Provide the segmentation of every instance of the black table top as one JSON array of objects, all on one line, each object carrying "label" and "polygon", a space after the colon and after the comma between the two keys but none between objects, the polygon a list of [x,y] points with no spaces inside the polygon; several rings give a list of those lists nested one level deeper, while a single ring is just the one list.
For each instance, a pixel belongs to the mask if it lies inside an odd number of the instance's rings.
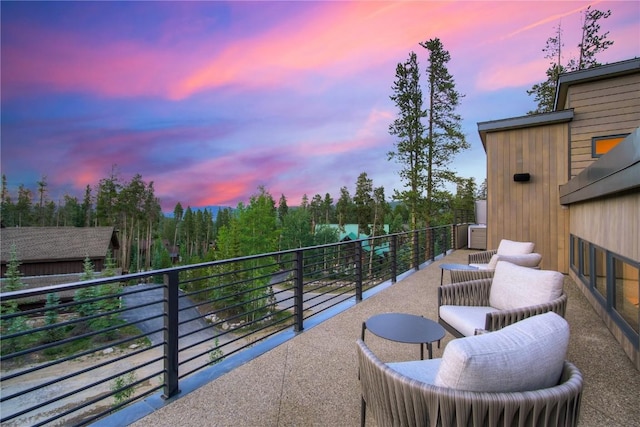
[{"label": "black table top", "polygon": [[441,339],[445,336],[445,331],[443,327],[435,321],[416,315],[400,313],[383,313],[371,317],[365,323],[367,329],[374,334],[382,338],[404,343],[427,343],[437,341]]}]

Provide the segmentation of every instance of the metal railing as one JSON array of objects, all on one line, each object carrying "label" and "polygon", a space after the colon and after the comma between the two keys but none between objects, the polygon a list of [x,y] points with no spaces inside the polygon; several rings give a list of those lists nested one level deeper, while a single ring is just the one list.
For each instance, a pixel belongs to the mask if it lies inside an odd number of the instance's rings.
[{"label": "metal railing", "polygon": [[0,422],[4,425],[87,425],[160,391],[164,399],[177,396],[183,379],[287,330],[299,333],[312,318],[346,301],[360,302],[364,291],[384,282],[395,282],[400,273],[415,269],[451,249],[456,227],[451,225],[365,239],[205,263],[33,289],[1,293],[1,334]]}]

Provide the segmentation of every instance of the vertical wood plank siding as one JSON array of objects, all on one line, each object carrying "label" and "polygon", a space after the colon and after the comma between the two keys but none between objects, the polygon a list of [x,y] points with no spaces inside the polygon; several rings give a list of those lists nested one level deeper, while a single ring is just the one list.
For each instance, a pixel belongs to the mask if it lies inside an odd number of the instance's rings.
[{"label": "vertical wood plank siding", "polygon": [[598,159],[592,157],[592,137],[615,135],[633,132],[640,124],[640,74],[634,74],[600,81],[574,85],[568,89],[566,108],[574,108],[574,118],[570,125],[571,139],[571,177],[574,177]]},{"label": "vertical wood plank siding", "polygon": [[[559,204],[559,185],[567,182],[568,173],[568,124],[554,124],[525,129],[519,129],[490,133],[486,137],[487,167],[487,184],[490,189],[487,202],[487,240],[488,248],[496,248],[502,238],[521,241],[533,241],[536,245],[536,252],[543,254],[541,268],[568,273],[568,242],[569,216],[568,211]],[[530,173],[532,179],[528,182],[513,182],[513,175],[517,173]]]}]

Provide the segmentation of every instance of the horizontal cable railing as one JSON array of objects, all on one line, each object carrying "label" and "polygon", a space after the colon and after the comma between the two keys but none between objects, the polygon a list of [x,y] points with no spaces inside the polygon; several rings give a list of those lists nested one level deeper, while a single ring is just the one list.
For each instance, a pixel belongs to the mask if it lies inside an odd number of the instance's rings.
[{"label": "horizontal cable railing", "polygon": [[362,301],[363,292],[384,282],[395,282],[399,274],[414,269],[453,248],[455,227],[449,225],[403,233],[278,252],[25,290],[1,293],[1,333],[0,422],[4,426],[87,425],[135,402],[157,393],[168,399],[179,393],[181,380],[287,330],[300,332],[311,319],[345,301]]}]

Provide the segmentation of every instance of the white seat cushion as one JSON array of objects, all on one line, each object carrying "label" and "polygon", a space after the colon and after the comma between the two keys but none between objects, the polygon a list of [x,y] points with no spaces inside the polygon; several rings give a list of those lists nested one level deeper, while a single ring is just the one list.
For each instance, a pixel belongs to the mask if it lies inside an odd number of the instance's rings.
[{"label": "white seat cushion", "polygon": [[521,242],[502,239],[497,249],[497,254],[502,255],[514,255],[525,254],[533,252],[535,245],[533,242]]},{"label": "white seat cushion", "polygon": [[490,306],[500,310],[506,310],[536,305],[549,302],[561,296],[563,290],[564,276],[557,271],[545,270],[540,270],[519,266],[503,261],[498,261],[492,282],[489,297]]},{"label": "white seat cushion", "polygon": [[468,266],[475,267],[480,270],[488,270],[489,268],[489,264],[484,264],[472,263]]},{"label": "white seat cushion", "polygon": [[445,348],[440,366],[433,385],[468,391],[507,392],[537,390],[554,386],[558,384],[563,367],[569,340],[569,327],[567,322],[553,311],[525,319],[494,332],[452,340]]},{"label": "white seat cushion", "polygon": [[446,305],[439,306],[439,314],[440,318],[450,325],[464,336],[473,336],[476,329],[484,329],[486,322],[486,314],[492,312],[499,311],[493,307],[483,306],[468,306]]},{"label": "white seat cushion", "polygon": [[386,363],[390,368],[410,378],[429,384],[434,384],[436,375],[439,369],[442,359],[429,359],[427,360],[423,360],[400,362]]},{"label": "white seat cushion", "polygon": [[527,253],[529,254],[511,255],[504,255],[494,254],[490,260],[489,264],[468,264],[481,270],[489,270],[494,271],[497,265],[497,262],[501,260],[509,262],[518,265],[531,268],[536,267],[540,264],[542,257],[539,253]]}]

